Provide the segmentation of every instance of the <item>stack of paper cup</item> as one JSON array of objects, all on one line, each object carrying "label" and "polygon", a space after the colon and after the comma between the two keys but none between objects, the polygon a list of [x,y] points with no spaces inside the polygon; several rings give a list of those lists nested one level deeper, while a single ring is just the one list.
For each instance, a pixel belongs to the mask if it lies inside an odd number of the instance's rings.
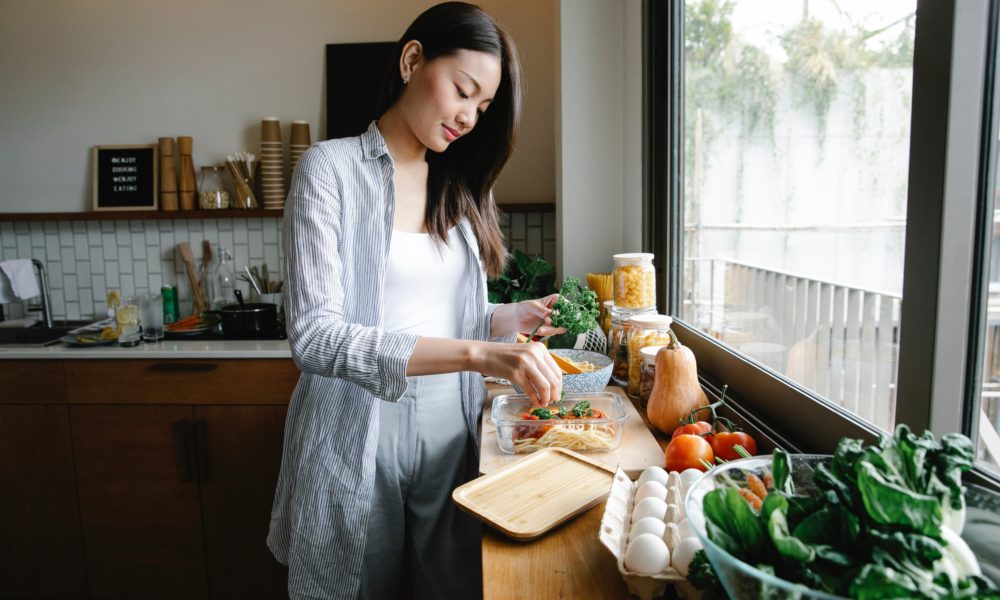
[{"label": "stack of paper cup", "polygon": [[305,120],[293,121],[291,127],[289,153],[290,155],[290,173],[293,177],[298,160],[307,149],[310,145],[310,140],[309,123]]},{"label": "stack of paper cup", "polygon": [[263,205],[264,209],[283,209],[285,197],[284,161],[280,125],[279,119],[270,117],[262,120],[261,125],[261,147],[259,167]]}]

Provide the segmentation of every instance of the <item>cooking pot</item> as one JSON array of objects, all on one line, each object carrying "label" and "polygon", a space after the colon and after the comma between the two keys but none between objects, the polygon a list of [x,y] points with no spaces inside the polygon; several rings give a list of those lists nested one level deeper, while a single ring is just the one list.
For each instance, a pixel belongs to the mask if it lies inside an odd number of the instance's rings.
[{"label": "cooking pot", "polygon": [[234,291],[239,304],[227,305],[219,309],[223,333],[228,335],[254,337],[259,334],[268,334],[273,332],[277,325],[277,305],[272,303],[245,303],[241,289]]}]

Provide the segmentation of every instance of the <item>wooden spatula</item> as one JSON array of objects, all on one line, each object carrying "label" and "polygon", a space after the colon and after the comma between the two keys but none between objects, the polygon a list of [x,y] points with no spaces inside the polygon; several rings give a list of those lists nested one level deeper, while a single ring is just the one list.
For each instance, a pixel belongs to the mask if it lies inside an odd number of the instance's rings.
[{"label": "wooden spatula", "polygon": [[192,290],[193,309],[195,314],[201,314],[205,309],[205,301],[199,286],[196,271],[195,260],[191,249],[189,243],[185,241],[177,244],[177,251],[185,265],[188,277]]}]

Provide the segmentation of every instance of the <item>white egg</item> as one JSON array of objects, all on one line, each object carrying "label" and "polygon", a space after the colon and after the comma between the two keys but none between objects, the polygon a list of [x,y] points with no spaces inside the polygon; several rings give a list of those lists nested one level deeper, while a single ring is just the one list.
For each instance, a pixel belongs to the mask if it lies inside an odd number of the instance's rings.
[{"label": "white egg", "polygon": [[685,539],[696,536],[693,527],[688,519],[684,517],[678,524],[679,532],[681,539]]},{"label": "white egg", "polygon": [[652,534],[643,534],[638,536],[629,543],[625,555],[625,567],[631,571],[644,575],[652,575],[662,572],[670,563],[670,553],[664,541],[660,538]]},{"label": "white egg", "polygon": [[666,486],[668,475],[665,470],[657,466],[650,466],[645,469],[637,480],[637,484],[640,486],[648,481],[656,481],[662,485]]},{"label": "white egg", "polygon": [[682,576],[687,577],[689,571],[689,567],[694,555],[698,550],[702,549],[702,545],[699,539],[695,537],[684,538],[675,549],[671,559],[671,564]]},{"label": "white egg", "polygon": [[636,523],[641,520],[648,517],[653,517],[662,521],[666,513],[667,505],[664,501],[658,498],[651,498],[646,498],[635,505],[632,516],[632,522]]},{"label": "white egg", "polygon": [[690,468],[680,473],[681,483],[684,484],[688,484],[692,483],[702,476],[704,474],[701,470]]},{"label": "white egg", "polygon": [[646,517],[634,523],[628,538],[630,542],[639,535],[649,533],[662,538],[664,534],[666,526],[662,520],[652,517]]},{"label": "white egg", "polygon": [[667,488],[658,482],[656,481],[648,481],[639,486],[635,496],[635,501],[636,503],[648,497],[655,497],[665,501],[667,494]]}]

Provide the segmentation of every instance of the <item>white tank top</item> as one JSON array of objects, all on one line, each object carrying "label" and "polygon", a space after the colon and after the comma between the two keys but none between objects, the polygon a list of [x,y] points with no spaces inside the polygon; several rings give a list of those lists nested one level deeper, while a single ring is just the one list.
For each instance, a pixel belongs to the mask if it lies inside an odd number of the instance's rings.
[{"label": "white tank top", "polygon": [[389,331],[404,331],[427,337],[460,339],[464,308],[463,297],[468,268],[468,258],[460,232],[454,226],[448,233],[449,244],[436,243],[430,234],[392,231],[386,275],[384,328]]}]

